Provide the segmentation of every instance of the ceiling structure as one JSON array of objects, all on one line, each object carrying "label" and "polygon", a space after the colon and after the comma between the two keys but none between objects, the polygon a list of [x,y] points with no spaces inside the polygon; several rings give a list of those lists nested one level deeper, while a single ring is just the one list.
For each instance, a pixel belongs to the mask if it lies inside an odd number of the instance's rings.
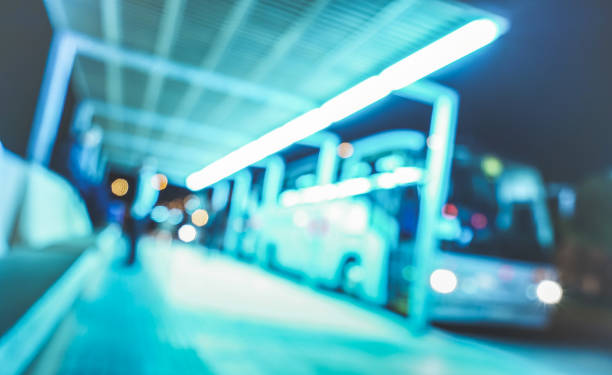
[{"label": "ceiling structure", "polygon": [[[78,100],[89,99],[126,110],[133,116],[117,116],[113,110],[97,112],[92,120],[104,130],[103,151],[111,164],[124,168],[139,166],[146,157],[157,157],[160,171],[167,174],[174,183],[183,184],[187,175],[290,120],[467,23],[484,15],[483,11],[460,2],[444,0],[196,0],[44,0],[54,29],[65,28],[126,50],[156,57],[184,67],[212,73],[245,89],[241,91],[217,85],[206,85],[199,81],[185,81],[164,73],[153,64],[147,70],[135,70],[116,61],[80,56],[76,60],[71,81]],[[154,115],[137,118],[142,112]]]}]

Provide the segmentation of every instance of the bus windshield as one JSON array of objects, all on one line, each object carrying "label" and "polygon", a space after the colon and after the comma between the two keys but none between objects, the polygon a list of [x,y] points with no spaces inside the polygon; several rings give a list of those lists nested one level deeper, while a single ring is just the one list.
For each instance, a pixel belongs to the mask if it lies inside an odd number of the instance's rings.
[{"label": "bus windshield", "polygon": [[457,162],[453,165],[448,203],[443,207],[443,218],[458,220],[461,229],[456,238],[441,240],[441,246],[442,250],[534,262],[550,262],[550,252],[538,239],[538,230],[532,205],[528,203],[518,202],[509,203],[511,214],[509,223],[503,225],[499,224],[498,216],[500,208],[496,193],[496,181],[485,176],[480,168],[467,164]]}]

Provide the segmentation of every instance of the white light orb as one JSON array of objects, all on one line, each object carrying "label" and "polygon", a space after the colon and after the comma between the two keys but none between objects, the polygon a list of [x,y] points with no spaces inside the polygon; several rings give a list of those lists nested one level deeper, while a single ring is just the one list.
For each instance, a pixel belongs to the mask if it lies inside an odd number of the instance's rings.
[{"label": "white light orb", "polygon": [[562,288],[559,283],[551,280],[542,280],[538,285],[536,289],[536,294],[538,298],[542,303],[549,304],[555,304],[559,303],[562,297],[563,293]]},{"label": "white light orb", "polygon": [[195,227],[189,224],[185,224],[180,227],[178,231],[178,236],[181,241],[188,243],[193,241],[196,237],[197,232],[196,231]]},{"label": "white light orb", "polygon": [[453,292],[456,288],[458,284],[458,280],[454,272],[446,269],[436,269],[430,276],[430,284],[432,289],[436,292],[442,294],[448,294]]}]

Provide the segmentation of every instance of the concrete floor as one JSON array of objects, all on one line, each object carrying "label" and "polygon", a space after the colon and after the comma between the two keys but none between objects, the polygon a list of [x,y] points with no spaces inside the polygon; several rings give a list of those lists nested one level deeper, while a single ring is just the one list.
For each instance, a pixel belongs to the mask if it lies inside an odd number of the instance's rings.
[{"label": "concrete floor", "polygon": [[91,283],[28,372],[32,374],[268,374],[515,374],[612,374],[612,360],[604,353],[538,346],[515,342],[511,344],[498,340],[477,339],[434,329],[424,336],[414,337],[407,331],[402,320],[386,313],[360,307],[349,300],[326,294],[219,255],[207,255],[204,249],[177,244],[162,244],[146,238],[142,243],[139,267],[128,269],[116,265]]}]

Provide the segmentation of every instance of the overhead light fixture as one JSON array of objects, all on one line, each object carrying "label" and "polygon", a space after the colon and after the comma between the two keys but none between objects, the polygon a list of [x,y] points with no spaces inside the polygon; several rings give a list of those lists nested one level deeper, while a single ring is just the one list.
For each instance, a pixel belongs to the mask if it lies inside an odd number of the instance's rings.
[{"label": "overhead light fixture", "polygon": [[367,79],[329,100],[319,107],[305,113],[243,146],[188,176],[186,180],[187,187],[193,191],[202,189],[215,183],[254,163],[287,147],[296,142],[305,138],[358,111],[383,98],[393,91],[407,86],[492,42],[505,31],[505,21],[483,18],[468,23],[387,68],[380,73]]}]

